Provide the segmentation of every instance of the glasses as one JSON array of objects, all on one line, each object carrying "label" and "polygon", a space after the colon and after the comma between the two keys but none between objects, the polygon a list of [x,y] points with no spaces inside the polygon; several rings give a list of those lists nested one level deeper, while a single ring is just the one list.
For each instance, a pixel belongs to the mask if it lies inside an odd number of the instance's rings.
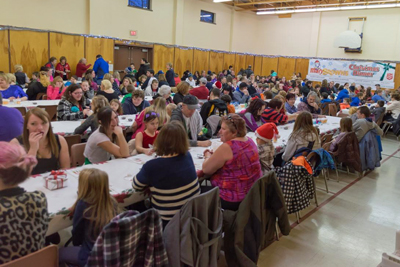
[{"label": "glasses", "polygon": [[155,112],[152,112],[147,114],[146,113],[145,118],[148,118],[150,116],[154,116],[159,117],[159,114]]},{"label": "glasses", "polygon": [[232,115],[228,115],[227,118],[231,123],[232,121],[232,123],[236,130],[237,130],[237,126],[236,126],[235,122],[231,116]]}]

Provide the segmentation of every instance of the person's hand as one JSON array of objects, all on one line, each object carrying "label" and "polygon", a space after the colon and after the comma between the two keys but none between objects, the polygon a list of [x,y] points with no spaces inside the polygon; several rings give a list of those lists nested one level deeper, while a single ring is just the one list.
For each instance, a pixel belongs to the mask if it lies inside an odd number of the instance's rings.
[{"label": "person's hand", "polygon": [[17,98],[14,97],[10,97],[8,98],[11,102],[12,101]]},{"label": "person's hand", "polygon": [[211,146],[211,141],[209,140],[205,140],[207,141],[198,141],[198,146],[201,147],[207,147]]},{"label": "person's hand", "polygon": [[205,158],[210,157],[213,153],[213,151],[208,149],[206,149],[203,153],[203,154]]},{"label": "person's hand", "polygon": [[249,93],[247,89],[243,90],[244,95],[249,96]]},{"label": "person's hand", "polygon": [[318,115],[319,118],[326,118],[326,116],[324,115]]},{"label": "person's hand", "polygon": [[32,132],[31,134],[30,132],[29,139],[30,149],[31,149],[37,152],[39,148],[39,142],[42,137],[43,137],[43,133],[41,132]]},{"label": "person's hand", "polygon": [[85,116],[89,116],[89,114],[91,110],[88,108],[84,108],[86,109],[82,109],[84,110],[82,111]]},{"label": "person's hand", "polygon": [[115,126],[113,133],[115,133],[117,135],[123,134],[123,131],[121,127],[119,126]]},{"label": "person's hand", "polygon": [[145,155],[151,156],[154,152],[154,150],[150,148],[146,149],[144,149],[144,154],[147,154]]},{"label": "person's hand", "polygon": [[319,109],[318,104],[315,102],[310,105],[312,106],[316,109]]}]

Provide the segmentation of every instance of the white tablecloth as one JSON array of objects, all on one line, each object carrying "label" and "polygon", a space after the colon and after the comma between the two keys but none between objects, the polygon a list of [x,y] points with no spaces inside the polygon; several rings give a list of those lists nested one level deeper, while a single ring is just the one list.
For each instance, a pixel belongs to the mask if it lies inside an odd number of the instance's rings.
[{"label": "white tablecloth", "polygon": [[11,107],[24,107],[28,109],[36,107],[40,105],[41,106],[47,106],[58,105],[58,104],[60,100],[37,100],[33,101],[21,101],[20,105],[16,103],[16,101],[8,103],[10,104],[5,104],[3,103],[4,106]]},{"label": "white tablecloth", "polygon": [[[51,122],[52,128],[54,133],[56,133],[60,135],[72,135],[77,127],[80,126],[83,121],[84,120],[80,120],[76,121],[55,121]],[[137,115],[123,115],[119,116],[119,125],[123,128],[130,128],[135,120],[136,116]],[[86,133],[90,133],[91,129],[89,127],[86,132]]]}]

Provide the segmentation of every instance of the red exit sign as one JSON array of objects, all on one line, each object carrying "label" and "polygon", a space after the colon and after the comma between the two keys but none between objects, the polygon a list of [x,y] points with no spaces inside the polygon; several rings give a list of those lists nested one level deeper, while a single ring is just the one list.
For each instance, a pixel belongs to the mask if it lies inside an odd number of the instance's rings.
[{"label": "red exit sign", "polygon": [[131,32],[130,30],[130,35],[132,36],[136,36],[137,35],[137,31],[132,30]]}]

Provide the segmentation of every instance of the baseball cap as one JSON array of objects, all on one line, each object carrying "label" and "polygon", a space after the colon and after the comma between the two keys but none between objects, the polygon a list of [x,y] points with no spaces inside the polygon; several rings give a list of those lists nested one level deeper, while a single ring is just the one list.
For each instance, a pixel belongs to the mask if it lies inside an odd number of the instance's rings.
[{"label": "baseball cap", "polygon": [[197,109],[199,107],[199,103],[197,97],[196,97],[192,95],[186,95],[183,99],[183,104],[184,104],[191,110]]},{"label": "baseball cap", "polygon": [[204,84],[207,84],[207,79],[203,77],[202,79],[201,77],[199,81]]}]

